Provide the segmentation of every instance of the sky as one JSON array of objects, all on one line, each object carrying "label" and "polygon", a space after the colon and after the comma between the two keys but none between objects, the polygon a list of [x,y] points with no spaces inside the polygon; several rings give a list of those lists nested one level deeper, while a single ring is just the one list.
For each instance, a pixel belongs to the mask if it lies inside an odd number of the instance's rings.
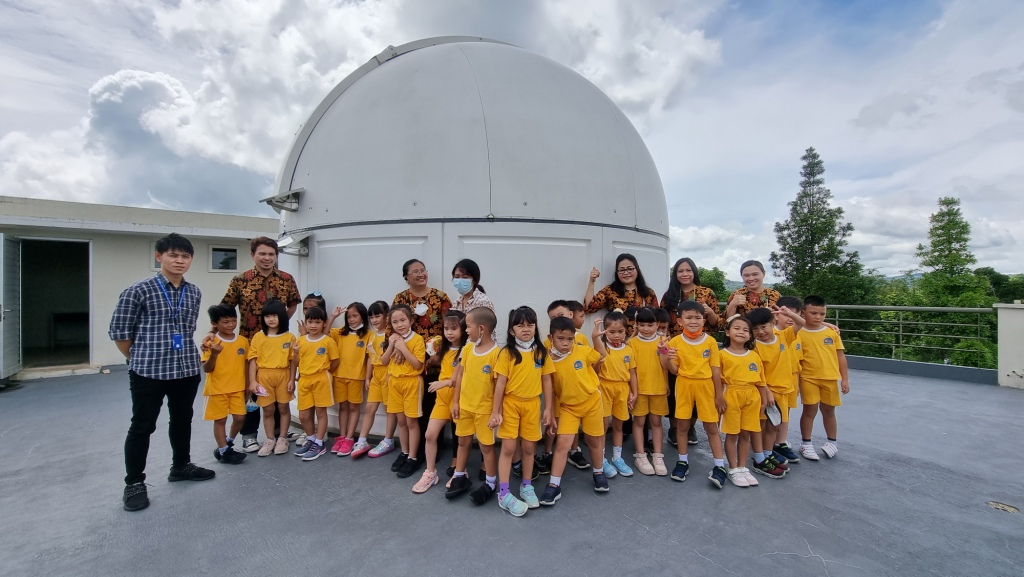
[{"label": "sky", "polygon": [[576,0],[526,1],[177,0],[0,0],[0,195],[269,216],[275,214],[256,200],[271,195],[275,177],[297,129],[333,86],[384,48],[431,36],[463,35],[491,37],[537,52],[574,69],[602,89],[622,108],[643,136],[660,172],[669,205],[671,259],[689,255],[703,268],[719,267],[736,280],[740,263],[751,258],[765,262],[775,246],[773,223],[785,219],[798,187],[802,154],[813,146],[825,161],[825,182],[855,230],[849,241],[866,266],[889,276],[917,268],[916,245],[927,241],[928,219],[941,196],[958,196],[971,227],[977,264],[1008,273],[1024,272],[1024,22],[1024,3],[1014,0],[876,1]]}]

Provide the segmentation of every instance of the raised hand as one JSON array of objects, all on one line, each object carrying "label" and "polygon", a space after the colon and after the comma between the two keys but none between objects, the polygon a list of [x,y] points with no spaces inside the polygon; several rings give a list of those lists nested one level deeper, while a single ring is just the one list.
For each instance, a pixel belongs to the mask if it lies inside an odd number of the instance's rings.
[{"label": "raised hand", "polygon": [[597,267],[593,267],[589,275],[589,281],[592,282],[596,281],[596,279],[600,277],[600,272],[598,268]]}]

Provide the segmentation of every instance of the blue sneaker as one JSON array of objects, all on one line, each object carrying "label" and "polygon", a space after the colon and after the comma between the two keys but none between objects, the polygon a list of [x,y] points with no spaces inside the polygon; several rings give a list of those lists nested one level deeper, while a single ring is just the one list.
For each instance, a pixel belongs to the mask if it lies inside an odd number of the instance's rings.
[{"label": "blue sneaker", "polygon": [[798,454],[786,443],[783,443],[774,445],[774,452],[784,457],[787,463],[798,463],[800,459]]},{"label": "blue sneaker", "polygon": [[295,456],[302,457],[306,452],[310,450],[315,443],[310,437],[305,442],[297,451],[293,453]]},{"label": "blue sneaker", "polygon": [[546,506],[553,506],[558,499],[560,499],[561,493],[560,486],[550,485],[547,485],[543,494],[539,501],[540,504]]},{"label": "blue sneaker", "polygon": [[513,517],[522,517],[528,510],[527,504],[517,498],[510,492],[498,500],[499,507],[503,510],[508,511]]},{"label": "blue sneaker", "polygon": [[686,475],[687,477],[689,467],[688,462],[681,461],[677,461],[677,462],[671,474],[671,479],[673,480],[682,482],[686,480]]},{"label": "blue sneaker", "polygon": [[596,472],[593,474],[594,482],[594,491],[601,493],[609,491],[609,486],[605,474],[600,472]]},{"label": "blue sneaker", "polygon": [[309,450],[304,453],[300,458],[304,461],[311,461],[317,459],[327,451],[326,443],[319,444],[313,443]]},{"label": "blue sneaker", "polygon": [[610,479],[615,477],[618,473],[615,467],[611,465],[607,459],[604,459],[603,464],[602,470],[603,475],[606,479]]},{"label": "blue sneaker", "polygon": [[629,477],[634,474],[633,470],[629,467],[621,457],[612,460],[611,463],[615,470],[620,474],[625,477]]},{"label": "blue sneaker", "polygon": [[534,488],[532,485],[530,485],[521,487],[520,492],[520,497],[526,504],[528,508],[533,509],[538,508],[540,504]]}]

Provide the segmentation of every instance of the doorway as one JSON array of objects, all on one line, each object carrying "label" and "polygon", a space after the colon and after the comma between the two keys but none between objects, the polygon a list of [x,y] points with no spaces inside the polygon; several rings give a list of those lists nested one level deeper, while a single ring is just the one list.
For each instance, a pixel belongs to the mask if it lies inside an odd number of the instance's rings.
[{"label": "doorway", "polygon": [[22,339],[24,368],[88,364],[90,359],[90,331],[89,274],[90,266],[89,241],[76,241],[22,239],[21,291],[22,303]]}]

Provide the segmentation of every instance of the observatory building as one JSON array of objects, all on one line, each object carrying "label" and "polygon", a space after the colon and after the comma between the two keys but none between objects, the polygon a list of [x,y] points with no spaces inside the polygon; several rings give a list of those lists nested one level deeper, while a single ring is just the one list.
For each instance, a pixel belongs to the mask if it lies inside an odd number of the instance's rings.
[{"label": "observatory building", "polygon": [[668,281],[668,221],[663,186],[652,158],[631,122],[602,91],[571,69],[521,48],[481,38],[447,37],[423,40],[385,50],[348,76],[326,96],[299,131],[278,177],[275,196],[265,200],[282,214],[281,241],[286,254],[281,267],[296,274],[299,286],[324,293],[330,307],[386,299],[407,288],[400,271],[404,261],[419,258],[430,272],[430,285],[457,297],[451,285],[451,267],[462,258],[473,258],[482,268],[481,283],[496,305],[501,335],[508,309],[525,303],[537,309],[546,335],[546,306],[553,298],[582,300],[591,266],[603,271],[597,287],[610,282],[615,256],[626,251],[635,255],[659,295]]}]

